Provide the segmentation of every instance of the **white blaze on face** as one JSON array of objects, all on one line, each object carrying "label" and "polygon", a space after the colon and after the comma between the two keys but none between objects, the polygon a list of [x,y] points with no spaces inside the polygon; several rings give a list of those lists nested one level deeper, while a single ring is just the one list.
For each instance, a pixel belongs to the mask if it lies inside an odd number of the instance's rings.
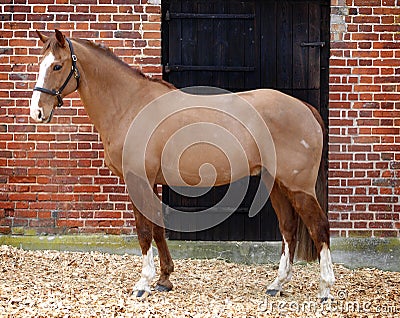
[{"label": "white blaze on face", "polygon": [[[42,121],[44,113],[43,112],[43,108],[39,106],[39,101],[41,92],[37,91],[34,91],[32,97],[30,109],[30,115],[34,120],[38,121]],[[38,79],[36,86],[39,87],[43,87],[48,68],[51,66],[55,59],[54,55],[50,52],[43,60],[40,66],[39,74]]]}]

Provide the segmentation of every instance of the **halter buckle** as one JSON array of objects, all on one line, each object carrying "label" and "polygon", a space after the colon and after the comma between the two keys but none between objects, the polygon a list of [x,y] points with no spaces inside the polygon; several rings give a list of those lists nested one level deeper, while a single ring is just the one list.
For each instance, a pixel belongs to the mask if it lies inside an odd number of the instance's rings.
[{"label": "halter buckle", "polygon": [[74,62],[78,61],[77,60],[77,56],[74,54],[72,54],[71,57]]}]

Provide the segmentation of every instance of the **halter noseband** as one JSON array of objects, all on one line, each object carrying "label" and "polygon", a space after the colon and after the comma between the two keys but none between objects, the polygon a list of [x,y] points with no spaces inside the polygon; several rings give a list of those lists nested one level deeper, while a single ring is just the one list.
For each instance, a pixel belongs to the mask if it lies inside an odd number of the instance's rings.
[{"label": "halter noseband", "polygon": [[69,82],[73,75],[76,80],[77,83],[75,91],[79,86],[80,73],[76,65],[77,58],[75,54],[74,53],[73,47],[71,42],[67,37],[66,40],[68,42],[70,50],[72,62],[72,68],[67,78],[62,86],[57,90],[51,90],[44,88],[40,87],[36,87],[32,90],[41,92],[54,96],[56,96],[58,101],[58,107],[61,107],[63,104],[62,96],[61,95],[63,91]]}]

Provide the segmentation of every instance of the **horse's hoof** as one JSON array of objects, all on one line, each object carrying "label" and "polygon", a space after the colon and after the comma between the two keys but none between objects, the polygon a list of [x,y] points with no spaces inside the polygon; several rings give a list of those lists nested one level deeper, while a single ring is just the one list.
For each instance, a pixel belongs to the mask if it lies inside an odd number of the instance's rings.
[{"label": "horse's hoof", "polygon": [[159,284],[157,284],[155,288],[156,291],[163,292],[168,292],[172,290],[173,289]]},{"label": "horse's hoof", "polygon": [[321,303],[327,302],[329,298],[330,297],[324,297],[320,299],[321,301]]},{"label": "horse's hoof", "polygon": [[278,296],[282,293],[281,292],[280,290],[273,289],[269,289],[266,291],[267,295],[274,296]]},{"label": "horse's hoof", "polygon": [[144,290],[139,290],[137,293],[136,297],[139,299],[146,299],[150,294],[150,293]]}]

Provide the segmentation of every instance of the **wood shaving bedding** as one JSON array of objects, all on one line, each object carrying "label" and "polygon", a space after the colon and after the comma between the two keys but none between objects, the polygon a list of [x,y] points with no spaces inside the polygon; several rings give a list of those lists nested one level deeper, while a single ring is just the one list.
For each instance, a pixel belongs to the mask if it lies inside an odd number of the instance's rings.
[{"label": "wood shaving bedding", "polygon": [[274,279],[277,272],[276,265],[248,265],[229,263],[219,260],[208,260],[186,259],[175,260],[175,272],[170,276],[175,288],[169,293],[154,292],[145,300],[139,301],[132,292],[133,287],[140,276],[142,262],[140,257],[132,255],[113,255],[94,252],[87,253],[48,251],[27,251],[7,246],[0,246],[0,317],[215,317],[400,317],[400,273],[383,271],[369,268],[354,270],[335,264],[334,269],[337,280],[332,292],[336,299],[322,304],[316,298],[319,280],[319,263],[306,264],[302,263],[294,265],[292,281],[286,285],[285,293],[279,297],[266,296],[266,286]]}]

